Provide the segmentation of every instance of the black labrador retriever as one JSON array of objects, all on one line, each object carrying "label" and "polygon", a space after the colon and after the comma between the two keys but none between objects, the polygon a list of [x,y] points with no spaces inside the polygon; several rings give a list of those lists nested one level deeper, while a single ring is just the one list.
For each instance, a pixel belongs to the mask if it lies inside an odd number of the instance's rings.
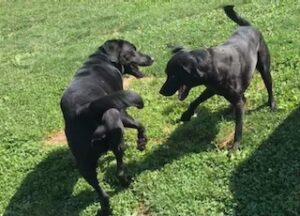
[{"label": "black labrador retriever", "polygon": [[179,100],[184,100],[188,95],[191,88],[200,85],[205,85],[206,89],[191,103],[186,111],[181,115],[181,121],[189,121],[198,105],[214,95],[221,95],[231,103],[235,111],[236,116],[234,141],[230,148],[237,149],[240,145],[242,133],[245,97],[244,93],[251,81],[255,68],[260,72],[268,93],[268,104],[273,112],[276,108],[276,104],[274,100],[272,88],[272,80],[270,72],[270,56],[268,48],[260,32],[250,25],[250,23],[236,13],[233,9],[234,5],[224,6],[225,14],[240,26],[226,42],[219,46],[213,48],[203,49],[198,49],[190,51],[185,50],[181,47],[175,47],[173,50],[173,55],[167,64],[166,69],[167,79],[160,90],[160,93],[165,96],[170,96],[174,94],[178,91]]},{"label": "black labrador retriever", "polygon": [[137,148],[142,151],[145,147],[147,141],[146,132],[144,126],[127,114],[126,108],[133,106],[139,108],[143,108],[143,100],[138,94],[131,91],[124,91],[122,75],[126,73],[139,78],[144,77],[143,73],[139,71],[138,66],[149,66],[153,63],[153,59],[149,56],[139,52],[133,44],[124,40],[109,40],[99,47],[96,52],[89,56],[89,57],[75,75],[70,84],[64,92],[60,103],[65,122],[65,132],[69,146],[75,158],[79,170],[84,178],[95,190],[100,199],[101,209],[100,214],[104,215],[108,215],[110,211],[109,198],[107,194],[99,185],[96,172],[97,161],[100,155],[112,149],[117,161],[117,174],[122,184],[127,185],[129,183],[124,172],[122,159],[123,155],[122,142],[123,144],[123,131],[124,127],[133,128],[137,129]]}]

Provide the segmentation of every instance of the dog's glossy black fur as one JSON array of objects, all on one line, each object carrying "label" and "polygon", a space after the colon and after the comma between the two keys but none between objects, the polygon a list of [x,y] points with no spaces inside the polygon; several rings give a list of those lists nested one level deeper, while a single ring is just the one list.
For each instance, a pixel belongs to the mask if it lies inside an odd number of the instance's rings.
[{"label": "dog's glossy black fur", "polygon": [[191,103],[188,108],[181,116],[181,121],[189,121],[198,105],[214,95],[221,95],[227,99],[232,105],[235,111],[236,116],[236,120],[234,141],[231,147],[235,149],[239,148],[242,135],[244,108],[245,98],[244,93],[251,81],[255,68],[260,72],[268,92],[268,103],[272,111],[276,109],[272,88],[272,80],[270,72],[270,56],[268,48],[260,32],[250,25],[250,23],[241,17],[233,10],[233,5],[223,7],[226,15],[240,26],[226,42],[219,46],[212,48],[188,51],[181,47],[174,48],[173,55],[167,64],[166,69],[167,79],[161,88],[160,93],[165,96],[171,96],[177,91],[180,100],[184,100],[188,95],[191,88],[200,85],[204,85],[207,87],[202,94]]},{"label": "dog's glossy black fur", "polygon": [[122,159],[123,155],[122,143],[123,141],[123,131],[124,127],[134,128],[138,130],[137,139],[137,149],[144,150],[147,139],[145,129],[143,125],[135,120],[126,113],[126,108],[132,106],[139,108],[143,108],[143,100],[139,95],[131,91],[123,91],[123,83],[122,76],[125,72],[138,78],[143,77],[143,73],[139,71],[138,66],[150,66],[153,62],[151,57],[138,51],[134,45],[127,41],[123,40],[109,40],[99,47],[97,51],[89,57],[83,65],[78,71],[64,93],[61,100],[61,108],[65,122],[65,132],[69,146],[76,160],[79,171],[88,183],[94,188],[98,195],[100,200],[102,215],[108,215],[110,211],[109,197],[106,193],[99,185],[96,172],[97,161],[100,155],[112,149],[117,161],[117,174],[122,184],[127,185],[128,181],[124,172]]}]

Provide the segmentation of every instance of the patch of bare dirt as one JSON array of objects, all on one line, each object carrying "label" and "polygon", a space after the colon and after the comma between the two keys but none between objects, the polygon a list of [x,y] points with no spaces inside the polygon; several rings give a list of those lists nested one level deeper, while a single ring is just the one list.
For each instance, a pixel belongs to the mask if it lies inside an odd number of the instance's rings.
[{"label": "patch of bare dirt", "polygon": [[233,143],[234,135],[234,131],[231,132],[227,134],[228,135],[222,137],[222,138],[217,139],[217,145],[219,149],[224,149],[228,148],[229,145]]},{"label": "patch of bare dirt", "polygon": [[60,144],[67,143],[66,138],[64,132],[65,131],[57,131],[59,132],[55,132],[48,135],[44,142],[45,144],[50,145],[55,145]]},{"label": "patch of bare dirt", "polygon": [[133,215],[136,216],[149,216],[151,215],[149,209],[150,208],[145,207],[144,203],[140,203],[138,207],[135,211]]},{"label": "patch of bare dirt", "polygon": [[124,89],[128,89],[129,87],[132,83],[133,82],[137,80],[141,82],[145,81],[149,81],[153,79],[153,77],[144,77],[139,79],[139,80],[136,78],[132,76],[128,76],[128,77],[123,78],[123,85]]},{"label": "patch of bare dirt", "polygon": [[123,85],[124,89],[128,89],[129,85],[133,82],[132,81],[136,79],[137,78],[135,78],[131,76],[129,77],[127,77],[123,79]]}]

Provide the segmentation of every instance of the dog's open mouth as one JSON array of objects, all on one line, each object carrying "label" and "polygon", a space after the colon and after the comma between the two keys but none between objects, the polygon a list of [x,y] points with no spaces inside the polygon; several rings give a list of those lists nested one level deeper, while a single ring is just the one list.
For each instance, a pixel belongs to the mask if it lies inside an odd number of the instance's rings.
[{"label": "dog's open mouth", "polygon": [[143,72],[140,71],[137,65],[133,64],[129,64],[124,66],[125,70],[125,73],[132,75],[137,78],[141,78],[145,76],[143,73]]},{"label": "dog's open mouth", "polygon": [[140,68],[136,65],[135,65],[130,66],[132,67],[132,71],[134,76],[137,78],[141,78],[145,76],[143,72],[138,69]]},{"label": "dog's open mouth", "polygon": [[182,85],[178,90],[178,98],[181,102],[182,101],[188,96],[190,89],[190,88],[185,85]]}]

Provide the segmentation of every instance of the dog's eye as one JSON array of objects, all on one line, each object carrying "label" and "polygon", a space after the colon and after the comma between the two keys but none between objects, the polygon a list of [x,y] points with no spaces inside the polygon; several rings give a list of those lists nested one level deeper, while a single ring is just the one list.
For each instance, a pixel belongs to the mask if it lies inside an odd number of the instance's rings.
[{"label": "dog's eye", "polygon": [[135,56],[135,52],[134,51],[130,51],[129,54],[130,56],[134,57]]}]

